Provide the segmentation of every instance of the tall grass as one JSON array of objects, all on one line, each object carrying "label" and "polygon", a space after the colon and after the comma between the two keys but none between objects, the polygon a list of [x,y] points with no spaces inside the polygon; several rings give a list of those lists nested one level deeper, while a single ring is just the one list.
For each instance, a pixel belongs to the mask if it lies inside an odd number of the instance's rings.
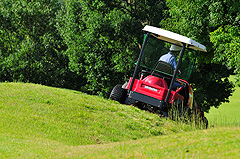
[{"label": "tall grass", "polygon": [[190,127],[195,129],[196,130],[200,129],[204,129],[208,128],[208,121],[205,116],[201,116],[201,112],[197,111],[197,109],[196,108],[191,109],[183,105],[183,103],[181,103],[177,105],[172,104],[171,107],[171,109],[169,111],[169,118],[175,121],[179,124],[186,124],[190,126]]}]

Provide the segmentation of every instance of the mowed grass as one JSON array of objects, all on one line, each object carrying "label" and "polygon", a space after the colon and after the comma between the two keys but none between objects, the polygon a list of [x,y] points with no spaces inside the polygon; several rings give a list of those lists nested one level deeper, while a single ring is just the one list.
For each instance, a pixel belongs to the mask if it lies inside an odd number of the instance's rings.
[{"label": "mowed grass", "polygon": [[[230,98],[230,102],[228,103],[224,103],[217,108],[211,108],[209,112],[205,114],[209,121],[210,125],[217,126],[226,126],[231,125],[236,126],[240,126],[240,87],[238,87],[236,86],[235,90]],[[232,76],[231,78],[232,82],[234,80],[234,76]]]},{"label": "mowed grass", "polygon": [[95,145],[106,145],[110,143],[115,143],[127,141],[131,142],[140,139],[153,140],[151,137],[172,134],[196,129],[184,124],[178,124],[170,120],[158,117],[157,115],[144,111],[142,111],[134,107],[119,104],[113,101],[107,100],[97,96],[92,96],[77,91],[48,87],[34,84],[14,83],[0,83],[0,158],[66,158],[70,157],[77,158],[86,155],[87,147],[95,147]]},{"label": "mowed grass", "polygon": [[72,150],[73,152],[71,157],[76,158],[74,157],[79,156],[82,158],[133,158],[139,159],[154,158],[194,158],[198,159],[215,158],[219,159],[223,158],[232,159],[240,158],[240,152],[239,154],[240,146],[240,127],[222,127],[220,128],[211,129],[203,130],[199,130],[191,132],[187,132],[154,137],[150,139],[142,139],[135,141],[130,141],[118,143],[114,143],[103,145],[74,147]]}]

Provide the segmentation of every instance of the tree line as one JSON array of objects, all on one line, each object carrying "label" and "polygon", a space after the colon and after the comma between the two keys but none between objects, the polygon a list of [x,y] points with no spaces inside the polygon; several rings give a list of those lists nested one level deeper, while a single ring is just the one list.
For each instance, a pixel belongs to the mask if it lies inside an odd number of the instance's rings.
[{"label": "tree line", "polygon": [[226,102],[233,91],[234,86],[228,79],[229,75],[234,74],[239,75],[239,40],[239,23],[240,15],[238,10],[240,2],[232,0],[209,0],[205,1],[201,0],[178,0],[174,1],[166,0],[153,0],[149,1],[141,0],[136,1],[128,0],[67,0],[59,2],[58,0],[0,0],[0,81],[18,81],[36,83],[50,86],[73,89],[85,92],[91,94],[95,94],[103,96],[107,98],[113,86],[119,83],[123,83],[132,75],[137,57],[139,53],[143,38],[142,29],[145,25],[150,25],[166,29],[183,35],[191,38],[203,44],[207,47],[208,53],[199,53],[194,70],[189,81],[195,90],[195,97],[199,105],[207,112],[211,106],[218,107],[222,102]]}]

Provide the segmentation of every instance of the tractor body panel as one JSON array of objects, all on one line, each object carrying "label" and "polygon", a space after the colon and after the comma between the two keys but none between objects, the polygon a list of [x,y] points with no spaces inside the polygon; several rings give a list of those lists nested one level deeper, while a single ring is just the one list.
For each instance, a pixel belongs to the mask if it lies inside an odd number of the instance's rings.
[{"label": "tractor body panel", "polygon": [[[169,90],[167,87],[167,85],[164,79],[149,75],[150,76],[148,76],[142,80],[136,79],[135,80],[133,84],[132,89],[128,97],[130,98],[126,100],[126,104],[132,104],[127,101],[130,99],[136,101],[140,101],[157,107],[161,107],[162,103],[166,100],[167,94]],[[179,102],[184,100],[184,97],[181,95],[176,91],[171,91],[170,97],[169,99],[169,103],[173,105],[174,101],[178,100]],[[132,82],[132,77],[131,77],[126,88],[128,90],[129,90],[131,82]]]}]

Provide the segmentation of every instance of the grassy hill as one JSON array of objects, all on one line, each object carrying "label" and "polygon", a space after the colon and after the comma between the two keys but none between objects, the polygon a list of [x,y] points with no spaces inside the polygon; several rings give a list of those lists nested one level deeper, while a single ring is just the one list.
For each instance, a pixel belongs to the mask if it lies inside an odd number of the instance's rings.
[{"label": "grassy hill", "polygon": [[240,132],[240,127],[221,127],[205,130],[197,130],[189,126],[169,120],[161,118],[154,114],[140,110],[131,106],[122,105],[112,101],[101,98],[97,96],[91,96],[80,92],[43,86],[34,84],[12,83],[0,83],[0,158],[158,158],[162,157],[167,158],[239,158]]},{"label": "grassy hill", "polygon": [[140,110],[131,106],[122,105],[112,101],[96,96],[92,96],[76,91],[48,87],[34,84],[14,83],[0,83],[0,144],[0,158],[16,157],[25,158],[40,157],[47,158],[56,156],[66,148],[74,146],[97,144],[102,144],[148,138],[165,134],[170,134],[192,130],[192,127],[182,124],[177,124],[173,121],[161,118],[154,114]]}]

